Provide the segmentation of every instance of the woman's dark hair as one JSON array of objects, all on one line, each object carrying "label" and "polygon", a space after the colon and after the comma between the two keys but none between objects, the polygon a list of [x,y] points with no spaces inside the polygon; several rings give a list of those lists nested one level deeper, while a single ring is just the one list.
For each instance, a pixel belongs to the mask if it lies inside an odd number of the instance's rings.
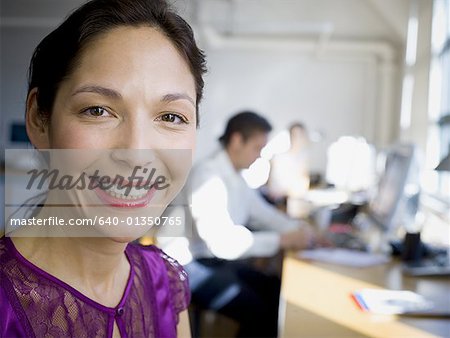
[{"label": "woman's dark hair", "polygon": [[50,117],[57,92],[62,81],[69,76],[76,66],[86,45],[96,37],[114,28],[121,26],[129,26],[133,27],[146,26],[152,27],[160,31],[172,42],[189,66],[195,81],[196,91],[197,125],[198,123],[198,106],[202,97],[204,83],[202,75],[207,71],[204,53],[197,47],[192,30],[188,23],[173,11],[165,0],[93,0],[86,3],[75,11],[57,28],[42,40],[35,50],[30,63],[28,78],[28,94],[33,88],[37,88],[37,103],[40,116],[45,122],[49,122]]},{"label": "woman's dark hair", "polygon": [[232,134],[239,133],[242,137],[245,142],[247,140],[257,132],[269,133],[272,129],[270,123],[263,117],[251,111],[244,111],[237,114],[230,118],[228,122],[224,134],[218,139],[225,148],[229,144]]}]

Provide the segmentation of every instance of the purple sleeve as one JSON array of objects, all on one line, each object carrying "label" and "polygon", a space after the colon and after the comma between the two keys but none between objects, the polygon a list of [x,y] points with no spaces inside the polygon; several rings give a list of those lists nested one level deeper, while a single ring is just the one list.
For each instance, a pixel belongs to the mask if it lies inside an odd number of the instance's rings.
[{"label": "purple sleeve", "polygon": [[[170,291],[172,295],[173,306],[176,314],[178,315],[181,312],[187,309],[190,302],[191,293],[190,292],[188,280],[188,275],[184,269],[177,261],[161,251],[160,254],[165,264],[168,274]],[[178,317],[177,322],[178,324]]]},{"label": "purple sleeve", "polygon": [[[0,337],[6,337],[4,338],[13,337],[29,337],[30,335],[26,333],[20,321],[12,307],[8,298],[5,293],[4,285],[3,284],[4,280],[3,279],[0,285]],[[4,278],[0,273],[0,279]]]}]

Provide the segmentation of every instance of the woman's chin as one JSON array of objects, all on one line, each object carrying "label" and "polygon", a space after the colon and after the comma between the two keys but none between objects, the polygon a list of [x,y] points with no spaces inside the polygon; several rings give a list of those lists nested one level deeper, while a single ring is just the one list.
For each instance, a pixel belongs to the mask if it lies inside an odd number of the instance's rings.
[{"label": "woman's chin", "polygon": [[118,243],[122,244],[126,244],[134,241],[140,238],[142,236],[137,237],[133,236],[134,237],[129,236],[131,237],[122,236],[124,237],[112,237],[108,238],[115,242]]},{"label": "woman's chin", "polygon": [[118,243],[127,243],[132,242],[138,239],[146,234],[150,231],[151,227],[147,227],[143,228],[143,227],[139,229],[129,229],[119,228],[113,229],[109,231],[106,233],[104,233],[102,237],[110,239],[115,242]]}]

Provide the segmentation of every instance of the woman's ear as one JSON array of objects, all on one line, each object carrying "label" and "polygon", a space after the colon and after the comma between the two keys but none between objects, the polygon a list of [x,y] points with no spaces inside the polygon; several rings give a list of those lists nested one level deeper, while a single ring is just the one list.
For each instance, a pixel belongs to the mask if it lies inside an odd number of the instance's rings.
[{"label": "woman's ear", "polygon": [[39,149],[49,149],[48,123],[45,122],[39,114],[39,110],[37,102],[37,88],[33,88],[29,93],[27,100],[25,121],[26,119],[26,128],[28,136],[33,146]]}]

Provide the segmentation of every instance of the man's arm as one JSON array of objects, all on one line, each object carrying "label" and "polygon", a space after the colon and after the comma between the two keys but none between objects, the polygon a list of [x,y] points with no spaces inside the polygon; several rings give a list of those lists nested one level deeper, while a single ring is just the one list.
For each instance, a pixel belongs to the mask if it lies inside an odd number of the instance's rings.
[{"label": "man's arm", "polygon": [[258,230],[262,229],[275,231],[280,233],[284,233],[297,230],[302,225],[301,221],[290,218],[285,214],[277,209],[262,198],[258,191],[249,188],[250,190],[249,195],[251,199],[251,203],[252,207],[250,211],[250,218],[251,226]]},{"label": "man's arm", "polygon": [[272,231],[253,233],[242,225],[234,224],[228,211],[228,198],[226,185],[218,175],[210,175],[206,172],[200,172],[192,177],[193,182],[192,212],[199,236],[205,241],[211,251],[216,257],[226,259],[235,259],[253,256],[259,256],[261,257],[274,255],[280,249],[280,235]]}]

